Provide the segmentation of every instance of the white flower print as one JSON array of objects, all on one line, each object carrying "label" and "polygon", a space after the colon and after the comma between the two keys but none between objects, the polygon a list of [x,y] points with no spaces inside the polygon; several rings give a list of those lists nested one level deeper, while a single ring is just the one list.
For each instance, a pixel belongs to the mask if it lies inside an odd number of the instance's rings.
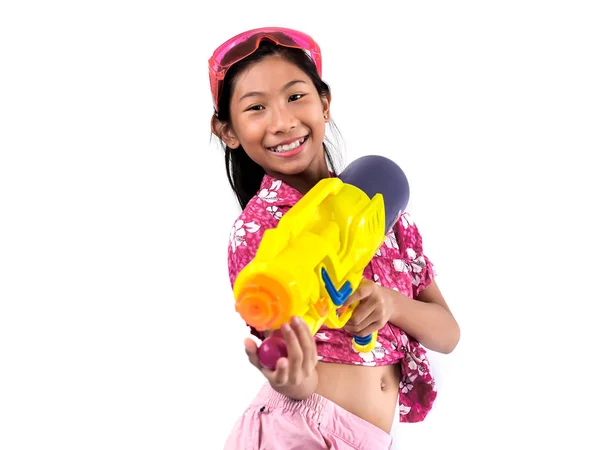
[{"label": "white flower print", "polygon": [[377,284],[381,286],[383,284],[381,284],[379,275],[376,273],[374,273],[373,276],[373,281]]},{"label": "white flower print", "polygon": [[414,359],[411,358],[408,363],[408,367],[411,371],[415,371],[418,367]]},{"label": "white flower print", "polygon": [[399,248],[395,234],[393,232],[389,232],[386,236],[384,243],[388,248],[392,249],[399,249]]},{"label": "white flower print", "polygon": [[421,277],[418,275],[413,275],[415,274],[411,275],[411,281],[414,286],[419,286],[421,281]]},{"label": "white flower print", "polygon": [[363,360],[367,364],[362,365],[374,366],[376,365],[375,360],[383,358],[387,352],[380,342],[376,342],[376,346],[372,351],[368,352],[359,352],[353,348],[353,349]]},{"label": "white flower print", "polygon": [[231,248],[233,253],[235,253],[237,248],[243,245],[247,245],[246,242],[246,236],[247,232],[251,233],[255,233],[260,229],[260,225],[257,224],[253,221],[245,223],[242,219],[238,219],[233,226],[230,233],[230,242]]},{"label": "white flower print", "polygon": [[406,393],[405,394],[409,392],[413,389],[413,385],[411,384],[407,384],[402,382],[401,381],[400,386],[402,393]]},{"label": "white flower print", "polygon": [[243,227],[243,220],[237,220],[232,228],[230,232],[230,243],[233,254],[236,251],[237,247],[241,245],[246,243],[244,238],[246,233],[245,229]]},{"label": "white flower print", "polygon": [[423,376],[429,372],[429,364],[428,360],[424,357],[420,359],[412,352],[410,350],[406,350],[405,359],[408,363],[408,367],[410,371],[417,371],[419,376]]},{"label": "white flower print", "polygon": [[421,273],[426,266],[426,262],[423,255],[417,256],[416,252],[411,248],[407,248],[406,251],[410,259],[411,267],[412,272]]},{"label": "white flower print", "polygon": [[263,189],[259,192],[258,197],[264,201],[270,203],[277,202],[279,199],[277,190],[278,191],[281,185],[281,180],[274,180],[269,189]]},{"label": "white flower print", "polygon": [[315,336],[317,339],[326,341],[330,339],[330,335],[325,332],[317,332],[315,335]]},{"label": "white flower print", "polygon": [[417,256],[416,252],[411,248],[407,248],[406,251],[410,259],[410,262],[408,266],[409,269],[412,273],[411,280],[412,278],[412,283],[416,286],[420,285],[421,278],[419,274],[423,272],[426,267],[426,261],[423,255]]},{"label": "white flower print", "polygon": [[402,351],[404,353],[408,352],[409,341],[408,338],[405,333],[402,333],[400,336],[401,341],[400,344],[400,351]]},{"label": "white flower print", "polygon": [[417,375],[411,375],[413,376],[406,375],[400,382],[400,386],[402,393],[406,394],[406,393],[410,392],[413,388],[414,387],[412,383],[416,379]]},{"label": "white flower print", "polygon": [[407,263],[403,260],[399,259],[395,259],[392,261],[394,269],[398,272],[405,273],[409,271]]},{"label": "white flower print", "polygon": [[280,220],[281,219],[283,214],[279,209],[277,206],[271,205],[270,207],[269,205],[266,209],[276,220]]},{"label": "white flower print", "polygon": [[414,225],[414,222],[411,217],[407,214],[403,214],[402,217],[402,223],[405,229],[410,228],[408,227]]},{"label": "white flower print", "polygon": [[384,244],[387,248],[394,249],[399,249],[399,248],[395,234],[391,232],[386,235],[386,236],[384,241],[382,245],[377,251],[375,255],[378,256],[382,256],[382,250],[381,250]]},{"label": "white flower print", "polygon": [[406,415],[410,412],[411,408],[412,407],[400,403],[399,405],[399,409],[400,415]]}]

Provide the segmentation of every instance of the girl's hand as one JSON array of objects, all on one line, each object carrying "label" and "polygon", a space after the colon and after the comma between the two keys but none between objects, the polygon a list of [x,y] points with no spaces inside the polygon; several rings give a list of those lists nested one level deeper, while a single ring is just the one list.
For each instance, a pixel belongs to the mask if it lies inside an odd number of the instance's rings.
[{"label": "girl's hand", "polygon": [[281,328],[282,335],[286,343],[288,356],[279,359],[273,371],[261,365],[257,354],[258,348],[255,342],[251,339],[247,338],[245,341],[245,349],[250,362],[261,371],[270,383],[273,388],[278,391],[284,391],[288,388],[299,387],[308,379],[313,377],[318,360],[315,341],[306,322],[299,317],[295,317],[291,320],[291,324],[284,324]]},{"label": "girl's hand", "polygon": [[389,320],[392,314],[393,308],[391,300],[391,296],[387,295],[384,288],[371,280],[363,279],[356,291],[344,302],[344,307],[356,302],[360,302],[358,306],[354,309],[353,314],[344,327],[344,329],[354,335],[362,337],[367,336],[381,329]]}]

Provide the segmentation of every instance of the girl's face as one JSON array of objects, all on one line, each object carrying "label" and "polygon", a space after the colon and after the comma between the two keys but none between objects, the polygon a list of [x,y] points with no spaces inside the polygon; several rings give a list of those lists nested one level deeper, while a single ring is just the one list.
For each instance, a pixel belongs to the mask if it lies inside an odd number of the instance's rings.
[{"label": "girl's face", "polygon": [[235,83],[230,104],[231,126],[229,130],[230,140],[226,142],[231,148],[243,147],[250,158],[263,167],[268,174],[286,180],[297,178],[317,179],[328,174],[323,147],[326,123],[329,119],[329,108],[330,98],[321,98],[308,75],[295,65],[280,57],[270,56],[251,66],[239,75]]}]

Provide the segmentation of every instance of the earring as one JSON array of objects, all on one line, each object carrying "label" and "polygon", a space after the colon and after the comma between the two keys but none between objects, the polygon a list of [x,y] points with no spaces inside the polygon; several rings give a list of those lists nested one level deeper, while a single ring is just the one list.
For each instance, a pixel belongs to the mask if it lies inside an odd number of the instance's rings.
[{"label": "earring", "polygon": [[325,121],[326,120],[328,119],[328,115],[326,113],[324,116]]}]

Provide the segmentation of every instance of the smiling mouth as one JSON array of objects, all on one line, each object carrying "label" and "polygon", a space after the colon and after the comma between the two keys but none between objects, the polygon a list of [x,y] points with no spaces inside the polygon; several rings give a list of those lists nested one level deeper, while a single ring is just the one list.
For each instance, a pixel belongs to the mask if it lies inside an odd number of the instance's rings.
[{"label": "smiling mouth", "polygon": [[283,153],[294,150],[304,143],[307,140],[308,136],[307,134],[306,136],[302,137],[291,143],[283,145],[280,145],[276,147],[272,147],[268,148],[269,151],[277,153]]}]

